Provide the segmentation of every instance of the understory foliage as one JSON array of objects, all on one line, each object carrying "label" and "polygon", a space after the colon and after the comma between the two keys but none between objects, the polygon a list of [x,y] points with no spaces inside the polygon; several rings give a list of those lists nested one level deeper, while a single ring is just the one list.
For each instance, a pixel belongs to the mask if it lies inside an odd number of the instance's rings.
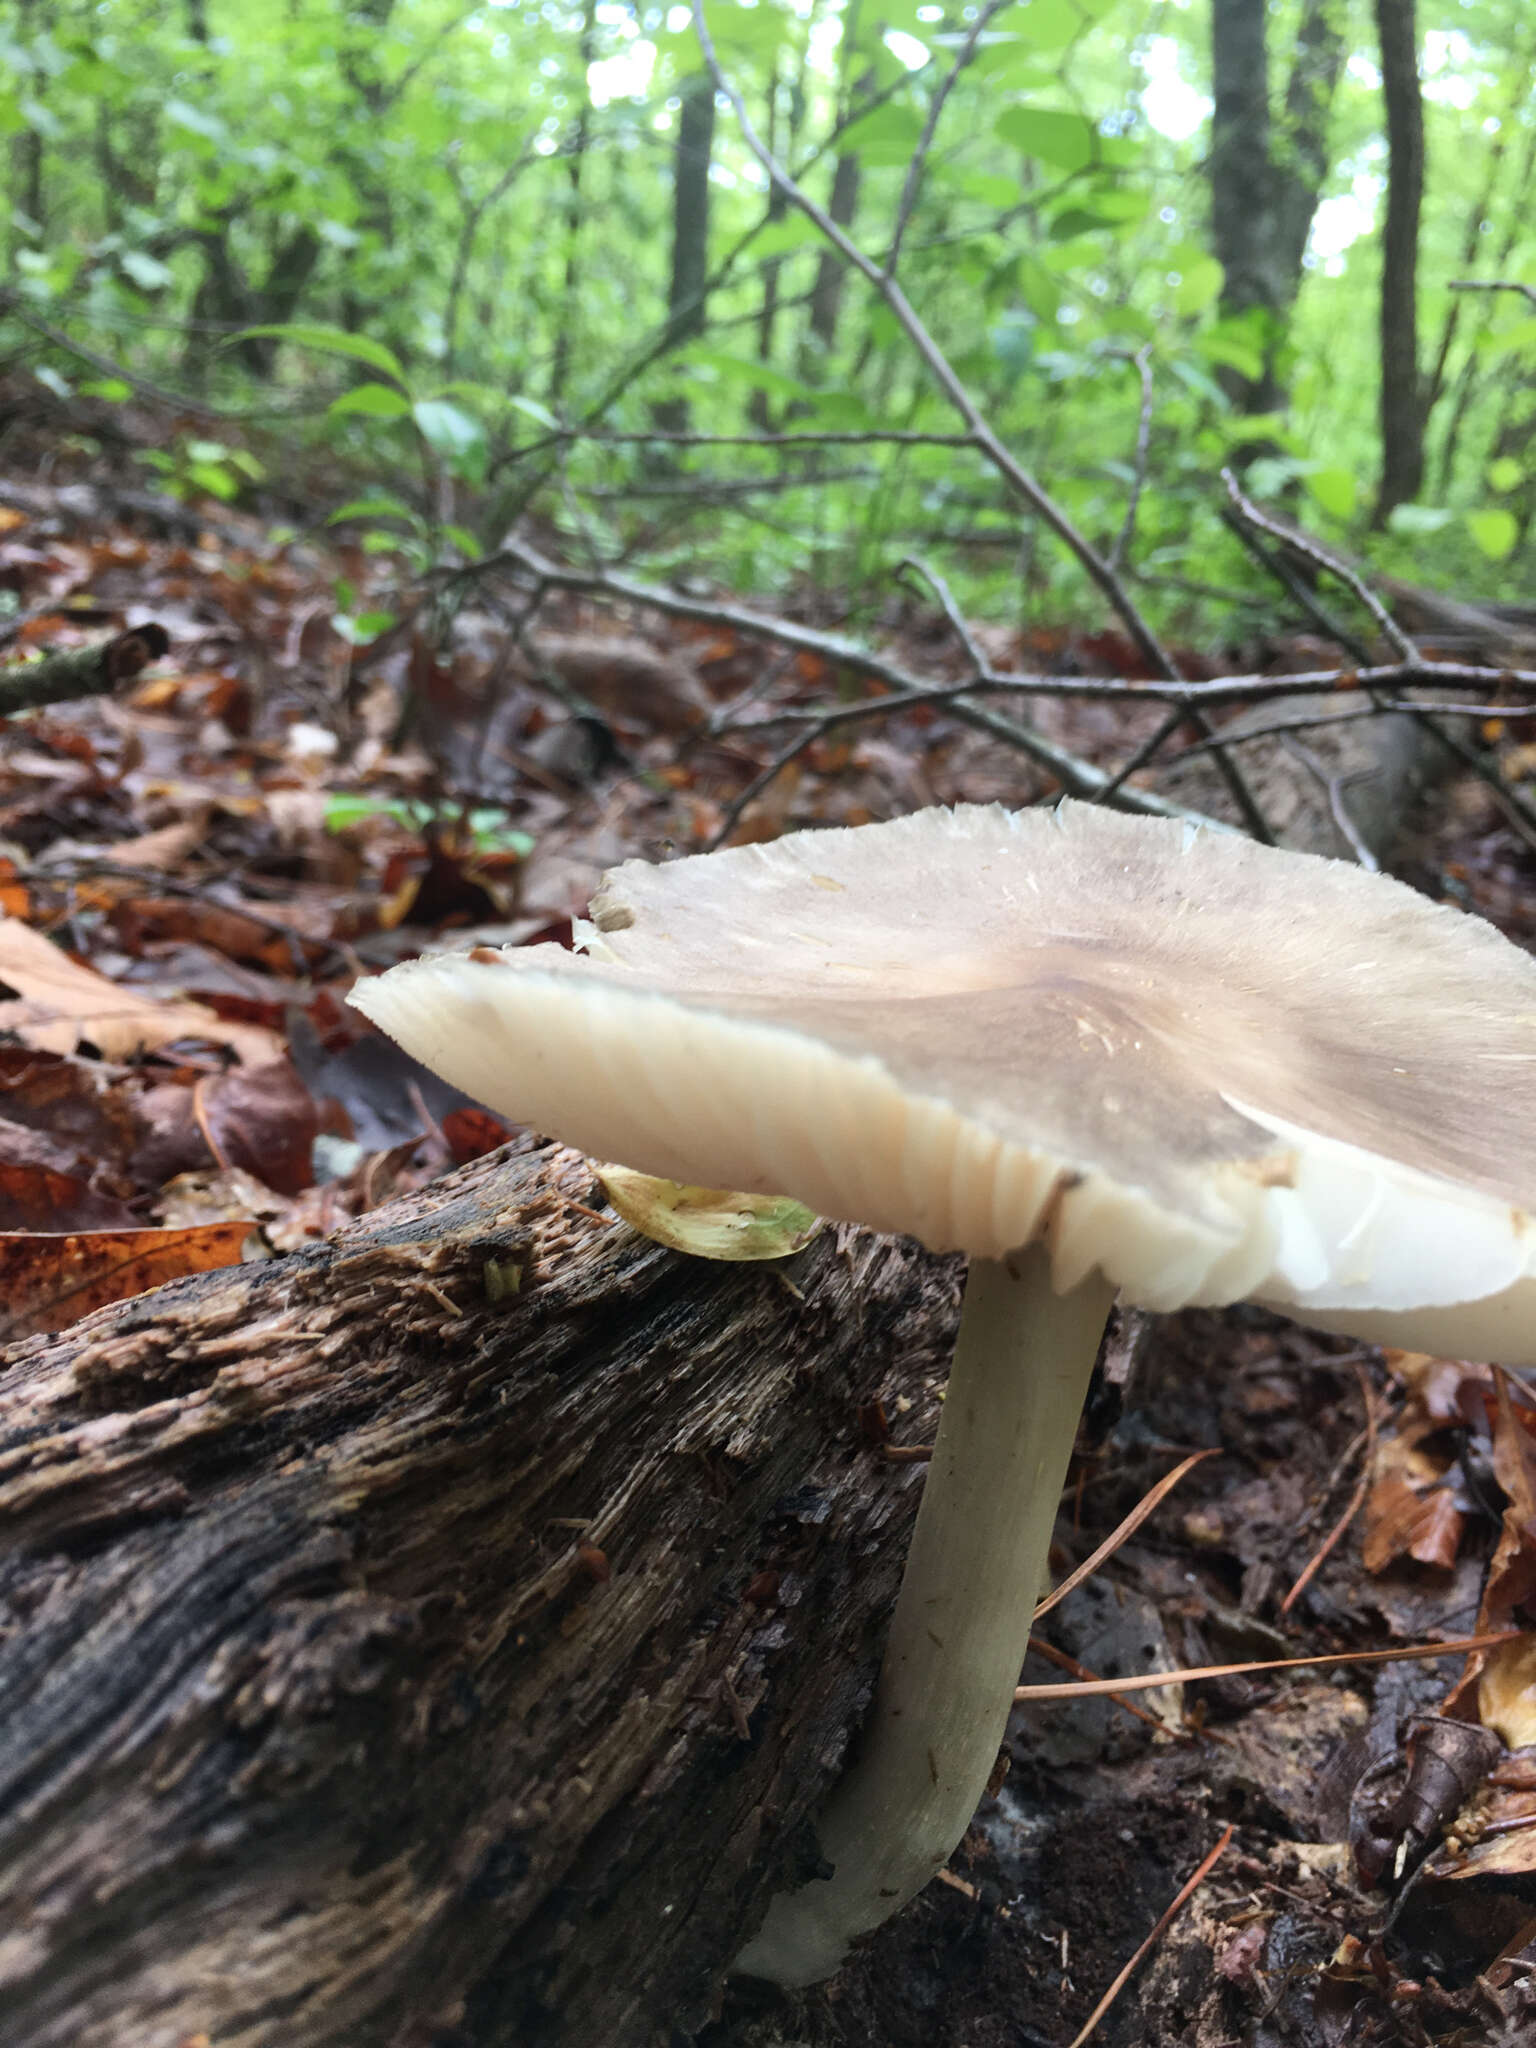
[{"label": "understory foliage", "polygon": [[[770,436],[953,435],[961,425],[892,313],[771,183],[707,72],[689,9],[605,0],[289,0],[281,9],[233,0],[6,0],[0,8],[5,360],[82,406],[80,433],[110,441],[113,410],[156,392],[191,401],[171,436],[137,459],[177,494],[281,498],[297,463],[385,545],[470,558],[529,510],[589,554],[766,590],[810,582],[858,611],[914,548],[939,564],[966,605],[1026,619],[1097,601],[1076,565],[1018,509],[974,448],[920,440],[768,440]],[[1358,0],[1028,0],[980,12],[908,0],[709,0],[704,13],[725,75],[767,146],[877,263],[896,257],[899,283],[996,431],[1093,543],[1121,561],[1160,622],[1220,622],[1258,574],[1220,522],[1222,465],[1246,462],[1249,487],[1380,569],[1506,597],[1526,583],[1533,471],[1536,250],[1527,223],[1536,134],[1529,84],[1536,29],[1519,0],[1459,0],[1414,22],[1428,162],[1417,259],[1417,370],[1405,402],[1424,430],[1423,481],[1411,502],[1382,507],[1377,301],[1389,165],[1377,13]],[[1213,228],[1213,40],[1256,28],[1267,63],[1268,173],[1303,189],[1306,256],[1256,304]]]}]

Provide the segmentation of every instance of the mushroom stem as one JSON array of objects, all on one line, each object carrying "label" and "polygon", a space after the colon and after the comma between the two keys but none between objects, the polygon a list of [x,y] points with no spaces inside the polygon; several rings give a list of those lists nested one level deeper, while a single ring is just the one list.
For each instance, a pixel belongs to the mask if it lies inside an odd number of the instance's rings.
[{"label": "mushroom stem", "polygon": [[973,1258],[943,1412],[874,1701],[855,1760],[816,1823],[820,1847],[834,1874],[775,1897],[763,1926],[733,1964],[735,1972],[798,1987],[819,1981],[837,1970],[852,1939],[883,1924],[945,1865],[981,1800],[1005,1733],[1081,1409],[1115,1289],[1094,1272],[1067,1296],[1053,1292],[1047,1249],[1037,1243],[1000,1262]]}]

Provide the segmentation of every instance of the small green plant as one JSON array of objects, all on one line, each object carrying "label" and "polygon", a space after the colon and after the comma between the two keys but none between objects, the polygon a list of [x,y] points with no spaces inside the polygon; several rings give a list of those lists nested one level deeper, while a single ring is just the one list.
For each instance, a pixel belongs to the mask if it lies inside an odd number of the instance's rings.
[{"label": "small green plant", "polygon": [[328,797],[324,817],[325,829],[338,835],[374,818],[385,817],[421,837],[462,830],[475,852],[482,854],[510,854],[524,860],[533,852],[535,841],[530,834],[509,824],[505,811],[493,805],[468,809],[418,798],[386,799],[363,792],[334,792]]},{"label": "small green plant", "polygon": [[200,494],[211,495],[226,503],[235,499],[247,483],[258,481],[266,474],[260,461],[246,450],[203,438],[184,438],[169,449],[137,450],[135,458],[158,475],[167,494],[182,500]]}]

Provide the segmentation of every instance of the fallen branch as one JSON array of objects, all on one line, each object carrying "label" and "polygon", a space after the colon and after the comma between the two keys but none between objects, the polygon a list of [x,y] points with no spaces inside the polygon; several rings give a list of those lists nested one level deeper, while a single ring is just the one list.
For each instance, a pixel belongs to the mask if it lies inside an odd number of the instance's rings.
[{"label": "fallen branch", "polygon": [[109,640],[84,648],[57,651],[0,672],[0,717],[62,701],[108,694],[122,683],[132,680],[169,650],[169,634],[156,622],[146,622]]}]

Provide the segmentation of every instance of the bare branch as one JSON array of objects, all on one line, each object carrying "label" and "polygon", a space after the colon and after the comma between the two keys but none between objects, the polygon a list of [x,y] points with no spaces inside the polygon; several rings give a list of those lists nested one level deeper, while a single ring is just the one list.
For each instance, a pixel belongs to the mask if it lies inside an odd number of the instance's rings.
[{"label": "bare branch", "polygon": [[[943,392],[969,428],[977,446],[1013,490],[1065,544],[1117,613],[1155,675],[1166,680],[1178,680],[1177,668],[1117,574],[1030,473],[1008,452],[891,274],[874,263],[786,171],[758,135],[740,95],[721,67],[705,18],[704,0],[692,0],[695,31],[711,75],[734,109],[744,138],[778,190],[808,217],[832,246],[879,293]],[[1213,759],[1250,833],[1262,843],[1274,844],[1274,836],[1258,802],[1235,763],[1218,749]]]},{"label": "bare branch", "polygon": [[1521,282],[1509,280],[1451,280],[1447,287],[1454,291],[1513,291],[1526,297],[1529,302],[1536,306],[1536,287]]},{"label": "bare branch", "polygon": [[[481,577],[512,566],[544,586],[602,594],[672,616],[713,624],[803,650],[884,683],[892,695],[820,711],[790,709],[734,729],[754,731],[786,720],[802,725],[813,739],[851,720],[885,717],[914,704],[942,702],[952,716],[1026,755],[1056,779],[1068,794],[1095,800],[1109,779],[1103,770],[1051,742],[1036,731],[968,701],[967,692],[997,686],[990,676],[956,685],[930,687],[896,663],[850,640],[738,607],[707,602],[602,569],[575,570],[550,561],[521,539],[510,537],[499,554],[450,575],[456,578]],[[1126,789],[1117,794],[1117,807],[1142,814],[1175,817],[1223,831],[1230,829],[1220,821],[1144,790]],[[1140,694],[1127,684],[1108,684],[1105,694],[1132,696]],[[1075,684],[1078,679],[1039,679],[1048,689],[1057,682]]]},{"label": "bare branch", "polygon": [[960,75],[973,58],[980,39],[990,22],[1012,0],[988,0],[988,4],[981,8],[949,70],[934,92],[923,129],[907,169],[884,267],[885,278],[894,279],[905,234],[917,202],[929,152],[946,102]]},{"label": "bare branch", "polygon": [[867,256],[780,164],[757,133],[740,95],[722,68],[706,21],[703,0],[693,0],[694,23],[702,51],[718,88],[731,103],[746,142],[780,192],[812,221],[826,240],[879,293],[948,400],[965,423],[974,442],[1013,489],[1069,549],[1118,614],[1150,667],[1161,678],[1176,679],[1176,668],[1120,580],[1067,515],[1003,445],[895,280]]},{"label": "bare branch", "polygon": [[1418,660],[1418,649],[1357,572],[1311,538],[1274,521],[1246,496],[1230,468],[1220,472],[1233,508],[1244,521],[1343,583],[1371,617],[1384,637],[1406,663]]},{"label": "bare branch", "polygon": [[922,579],[934,593],[954,634],[961,646],[976,678],[983,678],[988,673],[988,664],[957,605],[946,581],[920,558],[908,556],[899,564],[896,573],[899,581],[905,573],[911,573]]}]

